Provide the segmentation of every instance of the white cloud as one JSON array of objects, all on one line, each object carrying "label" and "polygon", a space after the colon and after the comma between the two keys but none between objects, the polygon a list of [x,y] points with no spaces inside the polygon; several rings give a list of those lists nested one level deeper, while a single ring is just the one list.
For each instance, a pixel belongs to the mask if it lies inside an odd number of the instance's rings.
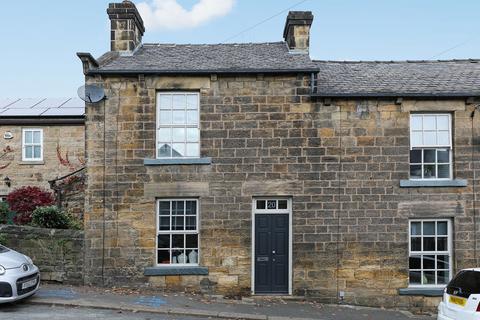
[{"label": "white cloud", "polygon": [[196,27],[215,18],[227,15],[232,9],[236,0],[200,0],[189,10],[186,9],[175,0],[147,0],[136,5],[145,23],[147,30],[176,29],[183,29]]}]

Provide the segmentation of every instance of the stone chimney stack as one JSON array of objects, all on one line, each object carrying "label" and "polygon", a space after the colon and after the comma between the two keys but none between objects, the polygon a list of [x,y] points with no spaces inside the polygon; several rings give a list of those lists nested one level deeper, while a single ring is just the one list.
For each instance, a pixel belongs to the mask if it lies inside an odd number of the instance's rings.
[{"label": "stone chimney stack", "polygon": [[284,38],[287,43],[290,50],[296,52],[302,52],[307,53],[309,52],[310,38],[310,32],[311,26],[313,22],[314,17],[311,11],[290,11],[287,18],[284,30]]},{"label": "stone chimney stack", "polygon": [[110,3],[108,8],[107,13],[111,22],[111,51],[124,52],[133,52],[142,42],[142,37],[145,31],[144,23],[134,3],[127,0],[120,3]]}]

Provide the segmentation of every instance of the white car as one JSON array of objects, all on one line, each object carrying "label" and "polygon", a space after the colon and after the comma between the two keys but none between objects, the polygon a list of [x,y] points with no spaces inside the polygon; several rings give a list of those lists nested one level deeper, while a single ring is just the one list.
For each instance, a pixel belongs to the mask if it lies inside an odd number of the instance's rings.
[{"label": "white car", "polygon": [[478,268],[462,270],[451,280],[445,289],[442,301],[438,307],[438,320],[480,320],[480,269]]},{"label": "white car", "polygon": [[34,294],[39,289],[40,279],[39,269],[35,266],[30,258],[6,247],[0,245],[0,303],[11,302],[25,298]]}]

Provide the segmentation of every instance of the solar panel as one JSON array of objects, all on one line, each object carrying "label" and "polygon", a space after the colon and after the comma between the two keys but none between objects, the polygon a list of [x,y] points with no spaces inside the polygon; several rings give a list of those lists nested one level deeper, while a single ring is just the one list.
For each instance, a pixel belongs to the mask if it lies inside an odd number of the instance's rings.
[{"label": "solar panel", "polygon": [[42,116],[81,116],[85,114],[85,109],[83,108],[50,108],[40,115]]},{"label": "solar panel", "polygon": [[20,100],[17,98],[0,98],[0,109],[6,108],[7,107],[14,102]]},{"label": "solar panel", "polygon": [[37,104],[46,99],[44,98],[22,98],[20,99],[14,103],[8,106],[8,109],[27,109],[31,108]]},{"label": "solar panel", "polygon": [[69,100],[59,107],[62,108],[85,108],[85,102],[82,100],[78,98],[73,98]]},{"label": "solar panel", "polygon": [[24,116],[31,117],[54,116],[81,116],[85,114],[85,104],[80,98],[23,98],[19,99],[9,98],[0,98],[0,117],[7,117]]},{"label": "solar panel", "polygon": [[41,116],[39,115],[47,110],[47,109],[36,108],[32,109],[22,108],[24,109],[8,109],[1,113],[1,116]]},{"label": "solar panel", "polygon": [[69,100],[69,98],[48,98],[46,99],[34,106],[34,108],[57,108]]}]

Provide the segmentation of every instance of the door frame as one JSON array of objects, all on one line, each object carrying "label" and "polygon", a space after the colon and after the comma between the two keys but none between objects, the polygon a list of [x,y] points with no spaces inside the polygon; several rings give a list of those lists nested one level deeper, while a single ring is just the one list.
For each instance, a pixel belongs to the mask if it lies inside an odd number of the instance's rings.
[{"label": "door frame", "polygon": [[[255,295],[255,230],[255,216],[258,214],[288,214],[289,227],[288,248],[289,252],[288,257],[288,295],[292,295],[293,291],[293,229],[292,198],[283,196],[272,196],[268,197],[252,197],[252,229],[251,231],[252,235],[251,254],[252,252],[251,263],[251,291],[252,295]],[[287,200],[287,209],[256,209],[256,200]]]}]

